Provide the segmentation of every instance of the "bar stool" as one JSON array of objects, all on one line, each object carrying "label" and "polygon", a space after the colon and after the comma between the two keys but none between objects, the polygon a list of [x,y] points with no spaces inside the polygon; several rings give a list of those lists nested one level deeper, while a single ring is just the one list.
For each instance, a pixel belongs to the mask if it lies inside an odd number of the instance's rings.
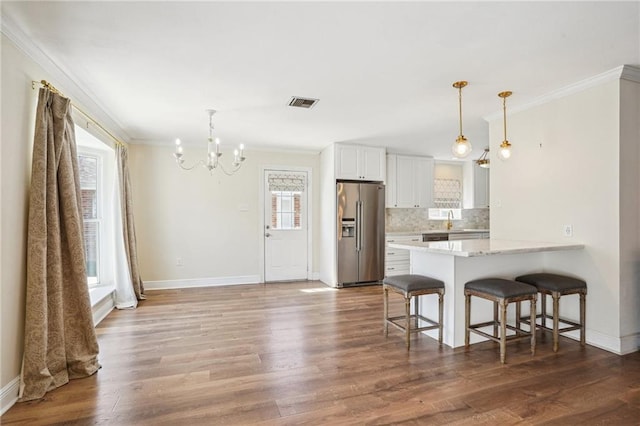
[{"label": "bar stool", "polygon": [[[388,336],[388,325],[390,324],[405,332],[407,350],[410,350],[410,333],[416,333],[437,328],[439,332],[438,342],[442,345],[443,303],[443,298],[445,290],[443,282],[434,278],[413,274],[407,274],[389,277],[386,277],[383,281],[384,307],[384,330],[385,336]],[[420,315],[419,310],[419,295],[437,294],[439,298],[439,317],[438,322]],[[401,316],[389,317],[388,308],[388,296],[389,290],[402,295],[405,300],[405,315]],[[410,315],[410,301],[415,296],[415,315]],[[430,325],[420,327],[419,320],[422,320]],[[410,319],[414,319],[414,324],[412,328]],[[399,322],[399,320],[404,320],[404,325]]]},{"label": "bar stool", "polygon": [[[537,290],[534,286],[500,278],[487,278],[467,282],[464,289],[465,299],[465,347],[469,348],[470,332],[473,332],[500,344],[500,361],[504,364],[506,360],[506,345],[507,341],[515,340],[530,337],[532,355],[535,355],[535,327],[530,327],[529,331],[521,330],[520,325],[520,317],[516,314],[516,326],[507,325],[506,317],[508,303],[530,300],[531,316],[531,321],[535,321],[536,309]],[[471,324],[471,296],[475,296],[494,302],[494,316],[493,321]],[[478,329],[493,325],[493,334],[486,333]],[[507,329],[515,331],[514,335],[507,336]]]},{"label": "bar stool", "polygon": [[[529,284],[535,286],[542,296],[541,311],[541,325],[537,326],[544,330],[552,332],[553,338],[553,351],[557,353],[559,345],[559,334],[562,333],[575,330],[580,330],[580,345],[585,346],[585,326],[587,286],[585,281],[579,279],[561,275],[548,273],[535,273],[520,276],[515,279],[517,281]],[[580,301],[580,320],[577,322],[562,318],[560,318],[559,307],[559,301],[561,296],[567,295],[578,294]],[[553,302],[553,316],[548,316],[546,310],[546,295],[551,295]],[[553,324],[552,328],[546,327],[546,319],[549,318],[553,320]],[[560,330],[559,326],[560,322],[570,325],[561,329]]]}]

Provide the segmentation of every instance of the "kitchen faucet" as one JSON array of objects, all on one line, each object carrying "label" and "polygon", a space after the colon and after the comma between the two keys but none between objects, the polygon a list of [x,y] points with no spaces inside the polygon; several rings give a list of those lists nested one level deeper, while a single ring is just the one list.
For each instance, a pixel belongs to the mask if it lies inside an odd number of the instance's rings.
[{"label": "kitchen faucet", "polygon": [[451,230],[453,226],[452,220],[454,215],[452,210],[449,210],[447,214],[447,222],[446,226],[447,230]]}]

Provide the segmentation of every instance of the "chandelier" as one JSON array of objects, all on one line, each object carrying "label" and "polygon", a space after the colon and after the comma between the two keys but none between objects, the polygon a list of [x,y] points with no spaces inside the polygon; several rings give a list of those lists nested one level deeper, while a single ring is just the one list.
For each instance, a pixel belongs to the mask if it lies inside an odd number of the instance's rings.
[{"label": "chandelier", "polygon": [[190,166],[185,166],[183,156],[183,147],[180,139],[176,139],[175,144],[176,145],[174,155],[177,165],[184,170],[191,170],[200,165],[206,168],[212,174],[214,170],[219,167],[226,175],[230,176],[239,170],[246,158],[244,156],[244,145],[240,144],[239,149],[233,150],[234,158],[231,167],[228,171],[219,160],[222,155],[220,151],[220,138],[213,139],[213,132],[214,128],[212,118],[216,111],[212,109],[206,110],[209,116],[209,134],[207,146],[207,155],[205,160],[201,160]]},{"label": "chandelier", "polygon": [[459,93],[459,135],[452,147],[453,155],[457,158],[464,158],[468,156],[472,150],[472,146],[467,139],[463,134],[462,129],[462,89],[469,83],[466,81],[459,81],[452,84],[454,88],[458,89]]}]

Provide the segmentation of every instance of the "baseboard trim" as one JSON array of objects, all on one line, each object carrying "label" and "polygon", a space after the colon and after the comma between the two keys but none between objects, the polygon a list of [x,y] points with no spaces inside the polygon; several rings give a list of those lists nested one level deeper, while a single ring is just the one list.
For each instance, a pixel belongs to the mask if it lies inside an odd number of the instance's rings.
[{"label": "baseboard trim", "polygon": [[173,280],[151,281],[145,281],[144,285],[145,291],[176,289],[206,287],[248,284],[256,284],[261,282],[261,279],[259,275],[249,275],[245,276],[223,277],[201,278],[193,279]]},{"label": "baseboard trim", "polygon": [[115,291],[113,287],[99,287],[101,286],[90,289],[90,294],[94,326],[96,326],[115,308],[114,295]]},{"label": "baseboard trim", "polygon": [[620,354],[625,355],[630,353],[637,352],[640,348],[640,331],[639,333],[629,334],[631,335],[623,336],[620,340]]},{"label": "baseboard trim", "polygon": [[[640,333],[621,337],[616,337],[608,335],[595,331],[587,329],[586,332],[586,343],[604,350],[620,355],[625,355],[637,351],[640,346]],[[573,339],[579,340],[579,333],[577,330],[562,334]]]},{"label": "baseboard trim", "polygon": [[0,415],[3,415],[7,411],[17,402],[18,398],[20,383],[20,377],[18,376],[12,380],[6,385],[0,389]]},{"label": "baseboard trim", "polygon": [[96,326],[115,308],[115,304],[113,298],[110,294],[109,297],[106,297],[92,307],[92,312],[93,316],[94,326]]}]

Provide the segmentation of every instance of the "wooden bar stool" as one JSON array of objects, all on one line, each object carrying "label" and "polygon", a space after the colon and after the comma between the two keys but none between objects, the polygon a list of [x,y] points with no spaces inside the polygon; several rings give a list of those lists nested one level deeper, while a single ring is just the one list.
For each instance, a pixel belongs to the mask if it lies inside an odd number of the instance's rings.
[{"label": "wooden bar stool", "polygon": [[[558,352],[559,342],[559,334],[574,330],[580,330],[580,344],[585,346],[585,327],[587,286],[585,281],[579,279],[561,275],[548,273],[537,273],[519,276],[515,280],[535,286],[542,296],[541,307],[541,323],[538,327],[544,330],[552,332],[553,338],[553,348],[554,352]],[[577,322],[562,318],[560,318],[559,307],[559,301],[561,296],[567,295],[578,294],[580,301],[580,320]],[[546,311],[546,298],[547,294],[551,296],[553,300],[553,315],[549,316]],[[546,318],[552,319],[553,323],[552,328],[546,327]],[[560,322],[570,325],[562,328],[558,327]]]},{"label": "wooden bar stool", "polygon": [[[442,332],[443,316],[443,298],[445,290],[443,282],[426,276],[411,274],[407,274],[384,278],[383,283],[384,305],[384,330],[385,336],[388,336],[388,325],[390,324],[405,332],[407,350],[410,350],[410,333],[416,333],[437,328],[439,332],[438,342],[442,345],[443,330]],[[439,316],[438,322],[420,315],[419,310],[419,295],[437,294],[439,298]],[[402,295],[405,300],[405,315],[401,316],[389,317],[388,308],[388,294],[389,290]],[[410,315],[410,304],[411,300],[415,295],[415,315]],[[420,327],[420,319],[430,325]],[[414,319],[414,324],[412,328],[410,319]]]},{"label": "wooden bar stool", "polygon": [[[530,327],[529,331],[521,330],[519,315],[516,315],[516,326],[508,325],[506,319],[508,303],[519,302],[529,300],[531,307],[531,321],[535,321],[536,309],[537,290],[534,286],[500,278],[486,278],[467,282],[464,289],[465,299],[465,347],[469,348],[470,332],[473,332],[500,344],[500,361],[504,364],[506,360],[506,342],[530,337],[532,355],[535,355],[535,327]],[[494,302],[494,320],[471,325],[471,296],[479,297]],[[493,334],[486,333],[478,329],[493,325]],[[513,330],[515,334],[507,337],[507,329]]]}]

